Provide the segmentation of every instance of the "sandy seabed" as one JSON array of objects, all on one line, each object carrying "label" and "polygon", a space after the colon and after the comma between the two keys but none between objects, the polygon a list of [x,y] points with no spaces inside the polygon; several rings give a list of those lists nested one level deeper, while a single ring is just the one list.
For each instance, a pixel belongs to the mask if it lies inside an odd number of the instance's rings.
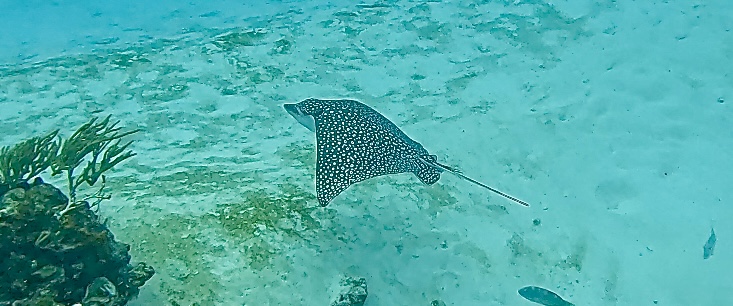
[{"label": "sandy seabed", "polygon": [[[140,128],[132,147],[139,155],[121,165],[108,179],[114,197],[101,208],[119,239],[131,244],[134,258],[155,266],[158,274],[146,285],[134,305],[329,305],[332,289],[342,275],[365,276],[370,290],[366,305],[428,305],[437,298],[449,305],[531,305],[516,293],[524,285],[548,287],[578,305],[733,305],[733,254],[731,220],[733,125],[733,40],[730,1],[710,1],[704,4],[648,2],[506,1],[387,2],[378,6],[337,5],[324,2],[280,2],[254,6],[225,1],[214,4],[194,1],[180,8],[170,1],[151,7],[139,0],[127,7],[50,4],[4,5],[14,18],[2,18],[2,28],[14,28],[1,43],[0,63],[0,146],[60,127],[67,134],[93,115],[110,114],[128,128]],[[438,184],[426,187],[410,174],[381,177],[351,187],[326,208],[318,207],[314,198],[314,137],[280,107],[310,97],[357,98],[383,113],[440,159],[477,179],[533,204],[526,209],[448,174]],[[718,238],[714,256],[704,260],[702,248],[713,226]]]}]

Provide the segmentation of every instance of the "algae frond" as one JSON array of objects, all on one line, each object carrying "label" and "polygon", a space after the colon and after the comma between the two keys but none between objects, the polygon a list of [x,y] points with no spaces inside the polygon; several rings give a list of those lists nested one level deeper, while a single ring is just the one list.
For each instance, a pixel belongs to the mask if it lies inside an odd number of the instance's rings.
[{"label": "algae frond", "polygon": [[315,232],[321,228],[321,223],[311,214],[319,208],[314,203],[315,197],[309,193],[296,186],[290,185],[282,185],[279,193],[273,193],[263,190],[253,190],[244,195],[243,201],[238,203],[220,205],[215,213],[217,220],[228,234],[240,241],[246,246],[246,255],[253,268],[264,268],[279,251],[278,243],[300,240],[306,240]]}]

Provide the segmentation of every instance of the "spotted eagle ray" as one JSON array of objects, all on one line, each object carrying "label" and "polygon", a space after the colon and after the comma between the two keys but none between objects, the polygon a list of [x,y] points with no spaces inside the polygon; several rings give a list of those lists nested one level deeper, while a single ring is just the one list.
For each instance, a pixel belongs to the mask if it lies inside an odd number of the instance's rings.
[{"label": "spotted eagle ray", "polygon": [[325,207],[337,196],[353,184],[375,177],[384,175],[411,172],[427,185],[432,185],[438,181],[442,172],[447,171],[524,206],[529,206],[528,203],[468,177],[459,170],[437,162],[437,156],[431,154],[419,143],[411,139],[392,122],[372,108],[358,101],[345,99],[327,100],[310,98],[294,104],[284,104],[285,110],[304,126],[316,134],[316,194],[320,205]]}]

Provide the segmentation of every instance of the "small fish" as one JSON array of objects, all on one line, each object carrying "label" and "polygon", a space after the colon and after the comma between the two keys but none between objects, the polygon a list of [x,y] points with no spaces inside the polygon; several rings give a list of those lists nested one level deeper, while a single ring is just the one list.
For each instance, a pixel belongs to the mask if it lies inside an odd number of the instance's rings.
[{"label": "small fish", "polygon": [[522,288],[518,290],[519,295],[530,301],[541,305],[550,306],[573,306],[575,305],[565,300],[558,295],[553,292],[543,288],[534,286],[528,286]]},{"label": "small fish", "polygon": [[706,259],[710,258],[713,255],[715,246],[717,239],[713,228],[711,228],[711,232],[709,237],[707,241],[703,247],[703,258]]}]

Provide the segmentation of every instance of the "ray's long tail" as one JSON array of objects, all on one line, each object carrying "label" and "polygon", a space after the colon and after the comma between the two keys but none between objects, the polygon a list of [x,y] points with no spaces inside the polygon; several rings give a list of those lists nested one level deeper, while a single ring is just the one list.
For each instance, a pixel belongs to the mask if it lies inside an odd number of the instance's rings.
[{"label": "ray's long tail", "polygon": [[427,160],[423,158],[421,159],[429,165],[438,169],[444,170],[449,172],[463,179],[482,187],[487,189],[501,196],[510,200],[526,207],[530,207],[529,203],[528,203],[515,197],[490,186],[484,184],[471,178],[464,175],[461,171],[457,169],[440,163],[436,161]]}]

